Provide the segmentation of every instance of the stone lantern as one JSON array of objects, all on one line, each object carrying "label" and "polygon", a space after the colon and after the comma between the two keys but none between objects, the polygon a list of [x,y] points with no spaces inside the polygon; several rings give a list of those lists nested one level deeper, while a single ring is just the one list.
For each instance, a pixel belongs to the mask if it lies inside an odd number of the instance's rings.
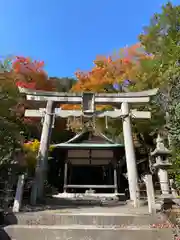
[{"label": "stone lantern", "polygon": [[171,155],[169,150],[164,146],[163,140],[159,134],[156,140],[156,148],[152,153],[151,151],[151,156],[155,158],[155,162],[153,165],[154,168],[157,169],[158,177],[160,182],[161,194],[162,197],[166,197],[170,195],[170,191],[169,182],[168,173],[167,169],[171,167],[171,163],[169,161],[168,157]]}]

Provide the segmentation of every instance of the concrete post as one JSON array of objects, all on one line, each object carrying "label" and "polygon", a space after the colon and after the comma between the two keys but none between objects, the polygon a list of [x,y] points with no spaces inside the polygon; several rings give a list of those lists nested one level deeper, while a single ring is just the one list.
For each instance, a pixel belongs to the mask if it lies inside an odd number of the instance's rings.
[{"label": "concrete post", "polygon": [[169,180],[170,184],[171,192],[173,196],[174,197],[178,197],[178,194],[173,185],[174,185],[174,180],[172,179]]},{"label": "concrete post", "polygon": [[47,104],[46,109],[44,120],[41,137],[40,144],[39,152],[37,158],[37,163],[35,175],[35,179],[33,184],[31,196],[31,203],[34,204],[36,203],[37,198],[41,199],[43,198],[44,188],[44,183],[46,176],[47,167],[48,163],[48,154],[50,141],[52,128],[53,118],[54,108],[53,104],[54,105],[53,101],[49,100],[48,100]]},{"label": "concrete post", "polygon": [[153,214],[154,213],[156,212],[155,201],[154,187],[153,186],[152,175],[148,174],[144,176],[144,179],[143,179],[146,185],[146,189],[148,202],[148,207],[149,213]]},{"label": "concrete post", "polygon": [[115,187],[114,192],[116,195],[118,193],[118,189],[117,178],[117,169],[115,165],[114,166],[114,183]]},{"label": "concrete post", "polygon": [[130,200],[133,201],[134,207],[138,207],[138,200],[139,194],[138,181],[137,168],[135,154],[133,139],[132,135],[131,122],[129,114],[130,113],[128,103],[124,102],[123,102],[121,106],[122,113],[126,116],[123,119],[123,128],[124,140],[125,148],[126,162],[127,168],[128,180],[129,186]]},{"label": "concrete post", "polygon": [[66,188],[68,181],[67,183],[67,179],[68,175],[67,177],[68,171],[68,164],[69,163],[65,162],[64,169],[64,183],[63,192],[66,193],[67,192],[67,188]]},{"label": "concrete post", "polygon": [[15,198],[13,206],[13,212],[19,212],[21,206],[23,191],[24,183],[25,175],[23,174],[21,174],[18,179],[17,187],[16,191]]}]

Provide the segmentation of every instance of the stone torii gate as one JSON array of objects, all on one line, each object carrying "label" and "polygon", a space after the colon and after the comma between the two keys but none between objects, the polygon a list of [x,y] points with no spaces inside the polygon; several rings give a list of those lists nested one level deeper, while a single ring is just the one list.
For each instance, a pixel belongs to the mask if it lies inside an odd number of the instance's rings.
[{"label": "stone torii gate", "polygon": [[[58,116],[64,118],[72,116],[77,117],[81,116],[88,117],[108,117],[115,118],[122,117],[124,140],[127,170],[129,187],[130,199],[135,207],[137,207],[139,194],[137,169],[135,155],[131,126],[131,117],[139,119],[147,119],[151,118],[151,113],[144,111],[138,111],[134,109],[130,110],[130,104],[144,104],[149,102],[151,97],[156,95],[159,89],[155,89],[139,92],[118,93],[112,94],[114,93],[67,93],[53,92],[34,90],[19,87],[19,92],[26,94],[27,100],[45,102],[47,102],[46,109],[32,110],[25,110],[25,116],[30,117],[44,117],[42,132],[36,170],[34,185],[32,190],[31,201],[32,203],[36,203],[36,198],[43,198],[43,189],[46,176],[48,153],[51,135],[51,131],[54,119]],[[56,106],[60,104],[82,104],[82,110],[78,111],[61,110],[60,108],[57,110]],[[116,107],[116,110],[112,111],[96,111],[95,106],[99,104],[102,105],[111,105]]]}]

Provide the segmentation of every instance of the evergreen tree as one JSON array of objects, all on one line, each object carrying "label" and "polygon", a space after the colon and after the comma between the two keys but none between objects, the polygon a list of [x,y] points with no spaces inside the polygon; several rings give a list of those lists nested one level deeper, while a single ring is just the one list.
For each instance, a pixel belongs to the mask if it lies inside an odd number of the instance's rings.
[{"label": "evergreen tree", "polygon": [[140,36],[140,40],[143,45],[148,53],[154,56],[152,60],[149,68],[149,72],[151,71],[150,77],[154,76],[155,77],[154,81],[159,83],[159,85],[161,88],[160,96],[158,100],[158,103],[166,114],[167,120],[167,127],[170,138],[170,145],[173,153],[172,160],[174,168],[173,169],[173,173],[175,176],[177,184],[180,186],[180,129],[180,6],[173,6],[173,4],[169,2],[164,6],[162,8],[162,12],[154,15],[150,22],[150,26],[146,27],[144,33]]}]

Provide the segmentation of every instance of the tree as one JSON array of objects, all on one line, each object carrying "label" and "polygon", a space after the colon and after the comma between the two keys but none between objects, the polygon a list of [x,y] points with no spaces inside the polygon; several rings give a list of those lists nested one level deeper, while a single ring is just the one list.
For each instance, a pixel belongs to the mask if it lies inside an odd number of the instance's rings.
[{"label": "tree", "polygon": [[18,91],[16,87],[14,79],[14,75],[11,71],[11,67],[10,65],[11,59],[8,58],[3,61],[1,61],[0,66],[1,64],[0,83],[0,98],[1,102],[0,113],[0,165],[2,168],[2,165],[11,163],[14,159],[14,154],[16,150],[20,148],[22,136],[21,137],[20,123],[16,117],[13,113],[13,108],[18,102]]},{"label": "tree", "polygon": [[15,60],[13,61],[12,66],[12,70],[16,73],[16,77],[15,82],[16,80],[16,85],[19,86],[30,88],[37,90],[54,91],[55,89],[53,82],[48,80],[48,76],[44,70],[44,62],[42,61],[31,60],[30,58],[20,57],[17,56]]},{"label": "tree", "polygon": [[[30,58],[20,57],[16,57],[12,64],[12,69],[16,76],[15,80],[17,86],[29,88],[36,90],[51,91],[68,92],[76,81],[72,78],[65,78],[50,77],[49,79],[47,74],[44,70],[44,62],[42,61],[31,60]],[[37,102],[29,102],[24,99],[16,106],[16,114],[18,113],[20,118],[28,127],[30,129],[31,137],[40,138],[42,124],[40,118],[28,118],[24,116],[25,109],[37,109]],[[66,130],[66,119],[57,118],[55,122],[54,130],[52,133],[52,142],[58,142],[62,140],[67,140],[66,135],[69,136]]]},{"label": "tree", "polygon": [[160,97],[157,102],[166,115],[167,119],[167,125],[168,131],[170,138],[170,145],[172,149],[173,155],[172,160],[174,167],[174,172],[177,183],[180,187],[179,171],[180,167],[180,154],[179,150],[180,144],[180,126],[179,122],[180,116],[180,110],[179,106],[180,98],[179,90],[180,86],[180,70],[179,66],[180,62],[180,46],[179,42],[180,36],[180,6],[173,6],[173,4],[169,2],[164,6],[162,8],[162,12],[158,14],[155,14],[151,20],[150,25],[146,27],[144,33],[140,37],[141,42],[145,48],[146,51],[151,54],[154,54],[154,58],[150,65],[147,69],[147,74],[151,72],[151,76],[154,75],[155,76],[154,80],[160,84],[161,88],[161,92]]},{"label": "tree", "polygon": [[[102,57],[98,57],[94,62],[95,65],[91,71],[87,72],[78,71],[76,74],[77,79],[77,83],[72,88],[73,92],[89,91],[98,92],[113,92],[136,91],[141,91],[146,89],[150,89],[156,86],[157,88],[157,83],[153,85],[152,78],[147,78],[148,73],[146,72],[144,68],[148,68],[149,64],[152,65],[153,55],[146,53],[143,47],[140,43],[134,45],[120,50],[120,54],[116,56]],[[159,128],[159,122],[163,120],[161,116],[161,111],[158,110],[151,105],[141,107],[142,110],[148,110],[149,107],[153,114],[153,124],[148,121],[133,121],[134,127],[134,132],[142,133],[144,141],[148,144],[153,142],[149,138],[149,134],[153,132],[156,128]],[[105,120],[98,120],[97,122],[98,126],[110,136],[115,139],[119,136],[119,141],[123,140],[122,139],[121,119],[113,120],[108,119],[108,129],[106,129],[105,125]],[[63,108],[68,109],[78,109],[82,106],[78,105],[64,105]],[[109,107],[112,108],[111,106],[99,106],[100,109]],[[72,119],[71,125],[72,123],[73,128],[76,127]]]},{"label": "tree", "polygon": [[[113,56],[106,57],[100,56],[94,61],[94,66],[91,71],[86,72],[82,71],[77,71],[76,73],[77,83],[73,85],[71,91],[76,92],[90,91],[97,92],[115,92],[122,91],[119,89],[117,90],[114,86],[114,84],[118,84],[118,86],[125,86],[127,79],[133,82],[135,78],[136,73],[138,70],[138,60],[148,57],[141,51],[139,51],[140,45],[136,44],[128,48],[121,49],[121,56],[117,57]],[[82,107],[79,105],[72,105],[68,104],[61,107],[64,109],[79,109]],[[109,130],[111,127],[111,133],[113,132],[112,129],[114,129],[114,123],[109,120]],[[71,119],[71,124],[70,124],[73,128],[77,128],[77,124],[74,123],[74,119]],[[113,108],[110,106],[98,106],[95,108],[99,109],[108,108]],[[104,124],[104,121],[99,120],[97,123],[101,128]],[[113,136],[115,136],[116,131],[115,130]]]},{"label": "tree", "polygon": [[[63,79],[64,83],[65,84],[61,84],[61,82],[58,78],[49,80],[47,75],[43,69],[44,63],[40,61],[30,60],[29,58],[19,57],[12,57],[0,62],[0,98],[1,102],[0,113],[0,145],[1,151],[0,156],[0,160],[4,161],[5,156],[9,156],[10,153],[13,154],[15,147],[21,148],[21,144],[24,138],[40,137],[41,127],[41,119],[29,118],[24,117],[25,109],[29,109],[36,108],[36,103],[26,101],[26,99],[21,95],[19,93],[17,86],[21,86],[35,89],[40,90],[44,90],[53,91],[62,87],[61,91],[66,90],[73,85],[73,79],[68,79],[66,84],[66,78]],[[64,119],[56,121],[55,127],[61,132],[65,129],[66,123]],[[55,140],[59,137],[53,135]]]},{"label": "tree", "polygon": [[74,91],[91,91],[100,92],[115,91],[115,89],[109,87],[113,87],[114,83],[122,84],[126,80],[132,81],[132,82],[136,80],[136,75],[139,70],[139,61],[143,59],[147,59],[151,56],[146,55],[141,47],[139,43],[134,45],[120,50],[120,56],[98,57],[94,62],[94,68],[88,72],[84,72],[80,71],[76,72],[77,82],[72,89]]},{"label": "tree", "polygon": [[[143,50],[140,44],[138,43],[120,50],[120,54],[117,56],[108,56],[110,57],[101,56],[97,57],[94,62],[94,66],[91,71],[77,71],[75,74],[77,79],[77,83],[73,85],[71,91],[76,92],[88,91],[99,92],[115,92],[122,91],[126,86],[128,80],[131,86],[133,86],[141,67],[139,64],[141,60],[146,60],[151,59],[151,56],[147,55]],[[65,105],[62,108],[69,109],[79,108],[81,106]],[[119,87],[118,90],[115,86],[115,83]]]},{"label": "tree", "polygon": [[61,78],[55,77],[50,77],[50,81],[52,81],[55,85],[56,91],[61,92],[69,92],[74,85],[76,84],[76,80],[74,78],[62,77]]}]

